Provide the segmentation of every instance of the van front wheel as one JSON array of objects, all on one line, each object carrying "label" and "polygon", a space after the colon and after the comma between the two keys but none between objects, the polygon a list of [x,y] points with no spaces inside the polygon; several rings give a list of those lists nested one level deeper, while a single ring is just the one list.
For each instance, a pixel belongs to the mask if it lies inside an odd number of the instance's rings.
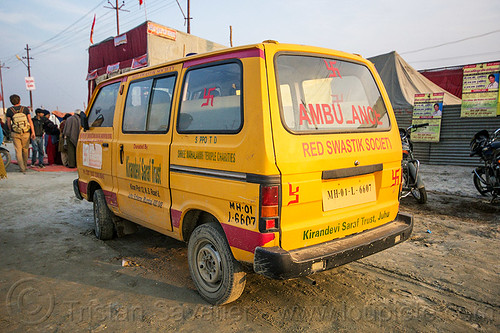
[{"label": "van front wheel", "polygon": [[108,240],[112,238],[114,233],[113,212],[111,212],[107,205],[103,191],[99,189],[94,192],[93,197],[93,209],[94,213],[95,233],[96,237],[101,240]]},{"label": "van front wheel", "polygon": [[215,305],[220,305],[229,303],[239,298],[244,290],[246,279],[246,273],[241,269],[241,265],[235,260],[218,223],[207,223],[199,226],[194,230],[190,237],[188,247],[188,260],[190,272],[193,280],[201,296],[208,302]]}]

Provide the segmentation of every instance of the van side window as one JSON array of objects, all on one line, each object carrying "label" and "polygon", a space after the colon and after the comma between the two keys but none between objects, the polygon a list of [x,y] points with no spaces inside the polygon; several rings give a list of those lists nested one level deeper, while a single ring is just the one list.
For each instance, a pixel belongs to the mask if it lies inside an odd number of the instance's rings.
[{"label": "van side window", "polygon": [[241,64],[234,62],[207,67],[192,69],[186,74],[182,99],[178,118],[177,129],[179,133],[237,133],[242,127],[243,122],[242,97],[241,91],[242,87],[242,73]]},{"label": "van side window", "polygon": [[120,86],[120,82],[116,82],[109,85],[105,86],[100,89],[96,98],[89,113],[88,119],[90,127],[112,127],[114,114],[118,92]]},{"label": "van side window", "polygon": [[170,113],[173,93],[175,82],[175,76],[165,77],[167,78],[156,79],[154,83],[148,120],[146,130],[149,131],[157,131],[166,132],[169,127]]},{"label": "van side window", "polygon": [[172,96],[175,83],[175,76],[161,78],[144,80],[133,82],[129,85],[125,106],[123,118],[123,132],[167,132],[169,124]]},{"label": "van side window", "polygon": [[149,102],[149,100],[153,79],[134,82],[129,85],[125,106],[123,118],[123,132],[143,132],[146,128],[146,120]]}]

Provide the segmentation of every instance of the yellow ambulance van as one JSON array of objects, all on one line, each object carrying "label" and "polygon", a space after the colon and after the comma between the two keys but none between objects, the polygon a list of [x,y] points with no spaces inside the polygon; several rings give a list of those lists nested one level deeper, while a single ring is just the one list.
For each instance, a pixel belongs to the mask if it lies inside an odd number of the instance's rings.
[{"label": "yellow ambulance van", "polygon": [[201,296],[211,304],[224,304],[236,300],[243,292],[247,272],[254,272],[273,279],[287,279],[301,277],[333,268],[383,250],[406,240],[412,232],[413,222],[411,216],[398,213],[402,151],[397,123],[387,94],[373,65],[360,56],[321,48],[265,41],[259,44],[222,50],[189,57],[129,72],[104,81],[95,89],[86,113],[81,115],[83,129],[77,147],[78,178],[74,182],[75,196],[93,202],[96,237],[104,240],[125,233],[128,226],[137,224],[188,243],[188,259],[191,276]]}]

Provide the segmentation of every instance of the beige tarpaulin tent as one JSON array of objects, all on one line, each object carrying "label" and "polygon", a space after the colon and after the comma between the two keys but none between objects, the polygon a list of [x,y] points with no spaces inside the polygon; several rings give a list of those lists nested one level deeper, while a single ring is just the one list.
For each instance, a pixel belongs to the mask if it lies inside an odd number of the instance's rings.
[{"label": "beige tarpaulin tent", "polygon": [[461,105],[461,99],[449,93],[425,77],[412,67],[396,52],[392,52],[374,57],[368,58],[375,66],[382,80],[390,98],[393,108],[412,108],[414,103],[414,95],[420,93],[435,93],[444,92],[444,105]]}]

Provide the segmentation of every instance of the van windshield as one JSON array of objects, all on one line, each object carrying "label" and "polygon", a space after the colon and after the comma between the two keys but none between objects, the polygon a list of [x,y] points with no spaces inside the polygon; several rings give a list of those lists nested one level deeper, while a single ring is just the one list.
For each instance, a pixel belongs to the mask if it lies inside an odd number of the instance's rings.
[{"label": "van windshield", "polygon": [[369,69],[361,64],[334,59],[311,56],[282,54],[277,56],[276,63],[282,122],[291,132],[307,132],[316,133],[320,131],[330,132],[335,131],[342,131],[346,132],[361,131],[386,130],[390,128],[390,122],[387,110],[375,81]]}]

